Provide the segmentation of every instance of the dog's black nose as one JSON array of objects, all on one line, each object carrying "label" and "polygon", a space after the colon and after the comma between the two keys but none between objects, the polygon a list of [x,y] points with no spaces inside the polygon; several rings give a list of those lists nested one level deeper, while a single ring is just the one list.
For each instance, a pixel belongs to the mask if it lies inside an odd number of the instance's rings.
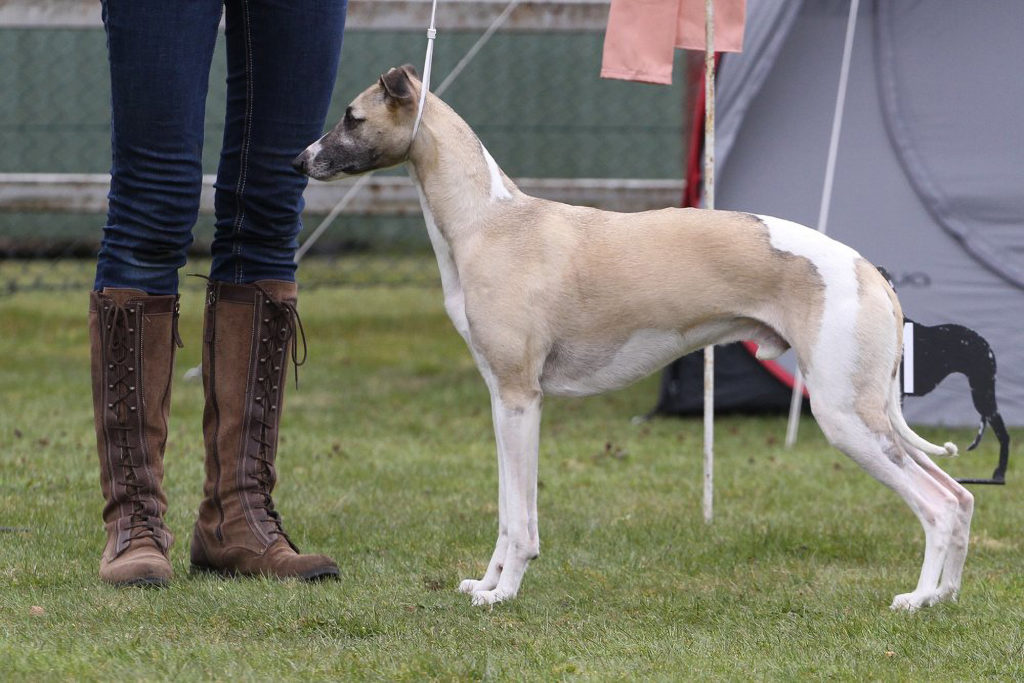
[{"label": "dog's black nose", "polygon": [[294,158],[291,163],[292,167],[298,172],[304,174],[306,173],[306,152],[304,151]]}]

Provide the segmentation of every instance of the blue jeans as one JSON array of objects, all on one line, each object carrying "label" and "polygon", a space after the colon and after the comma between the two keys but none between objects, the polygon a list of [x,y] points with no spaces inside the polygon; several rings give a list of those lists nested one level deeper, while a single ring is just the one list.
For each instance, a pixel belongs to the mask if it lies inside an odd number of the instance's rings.
[{"label": "blue jeans", "polygon": [[337,71],[346,14],[347,0],[104,0],[102,4],[110,67],[112,106],[112,161],[108,216],[98,258],[95,287],[134,287],[151,294],[174,294],[178,287],[177,270],[184,265],[200,203],[205,108],[210,69],[222,11],[226,14],[227,98],[224,138],[215,187],[215,230],[211,279],[242,284],[267,279],[293,281],[306,178],[291,168],[290,161],[322,133]]}]

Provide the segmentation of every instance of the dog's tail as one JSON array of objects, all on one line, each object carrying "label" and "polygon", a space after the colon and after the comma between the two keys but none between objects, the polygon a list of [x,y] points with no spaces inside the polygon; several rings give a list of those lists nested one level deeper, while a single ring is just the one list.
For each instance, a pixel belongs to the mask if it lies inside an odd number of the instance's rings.
[{"label": "dog's tail", "polygon": [[968,446],[967,450],[970,451],[975,449],[979,444],[985,432],[987,425],[987,419],[984,417],[982,417],[977,434],[975,438],[972,443]]},{"label": "dog's tail", "polygon": [[957,446],[951,442],[947,442],[942,446],[931,443],[921,437],[912,430],[906,422],[901,409],[900,384],[898,378],[892,382],[892,391],[888,407],[888,415],[890,422],[897,434],[906,444],[931,455],[940,456],[955,456],[959,453]]}]

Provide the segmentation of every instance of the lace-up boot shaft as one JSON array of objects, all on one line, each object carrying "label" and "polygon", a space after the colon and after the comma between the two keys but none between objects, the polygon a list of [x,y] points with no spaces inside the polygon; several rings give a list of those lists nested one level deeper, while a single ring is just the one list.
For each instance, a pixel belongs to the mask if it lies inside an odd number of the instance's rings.
[{"label": "lace-up boot shaft", "polygon": [[164,447],[166,442],[175,347],[181,345],[177,332],[178,296],[151,296],[134,289],[108,289],[90,294],[89,320],[95,429],[97,437],[102,491],[106,502],[102,513],[108,538],[100,564],[100,577],[107,582],[122,585],[167,583],[172,573],[167,554],[174,538],[162,521],[168,505],[162,488]]},{"label": "lace-up boot shaft", "polygon": [[212,281],[208,286],[202,363],[206,403],[204,418],[206,481],[191,547],[192,567],[225,574],[262,575],[311,579],[337,575],[337,566],[326,556],[300,554],[285,532],[271,496],[277,477],[275,462],[289,357],[295,366],[301,363],[296,350],[305,343],[296,309],[297,289],[293,282],[263,281],[246,286]]}]

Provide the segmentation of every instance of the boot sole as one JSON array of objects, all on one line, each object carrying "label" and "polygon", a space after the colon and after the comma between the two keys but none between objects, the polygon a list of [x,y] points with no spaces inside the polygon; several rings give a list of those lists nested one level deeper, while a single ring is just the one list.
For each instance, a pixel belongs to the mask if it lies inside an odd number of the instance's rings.
[{"label": "boot sole", "polygon": [[169,580],[161,577],[141,577],[139,578],[113,582],[109,584],[119,588],[133,587],[148,588],[165,588],[169,586]]},{"label": "boot sole", "polygon": [[285,576],[261,572],[253,574],[244,573],[230,568],[219,568],[196,564],[191,564],[190,573],[194,575],[214,575],[226,579],[255,578],[264,577],[284,580],[293,578],[308,582],[317,582],[340,577],[340,570],[334,567],[311,570],[300,574]]}]

